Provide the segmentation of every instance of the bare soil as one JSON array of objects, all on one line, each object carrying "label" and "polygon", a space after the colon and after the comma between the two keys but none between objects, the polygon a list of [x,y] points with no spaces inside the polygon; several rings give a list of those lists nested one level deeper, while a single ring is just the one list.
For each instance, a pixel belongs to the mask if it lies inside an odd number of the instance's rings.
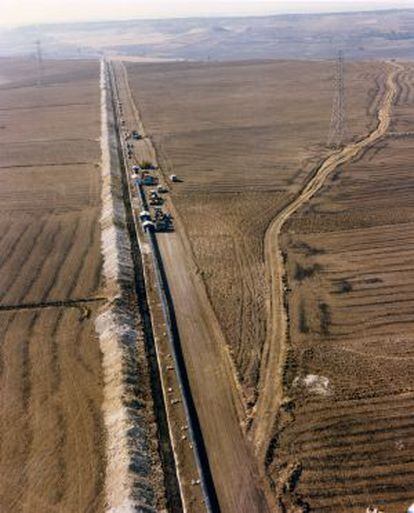
[{"label": "bare soil", "polygon": [[[282,418],[283,432],[278,442],[279,463],[274,475],[282,468],[295,462],[300,464],[301,473],[296,492],[314,511],[359,511],[372,503],[391,513],[405,511],[412,502],[413,438],[411,427],[411,403],[414,393],[411,376],[413,317],[412,313],[413,261],[411,235],[413,219],[412,179],[413,137],[393,136],[373,146],[358,162],[342,167],[328,180],[324,189],[287,223],[284,240],[288,271],[292,351],[288,368],[289,392],[296,406],[292,412]],[[405,130],[413,121],[412,66],[404,64],[404,71],[398,75],[399,92],[393,111],[391,131]],[[318,390],[304,383],[304,378],[310,374],[328,379],[327,388]]]},{"label": "bare soil", "polygon": [[[254,404],[259,362],[265,333],[262,315],[267,295],[264,274],[263,239],[268,224],[298,189],[307,175],[328,152],[326,146],[333,95],[332,80],[334,69],[331,63],[275,62],[270,61],[220,64],[163,64],[140,66],[127,63],[132,89],[146,129],[154,142],[165,174],[176,173],[184,182],[172,187],[174,202],[184,223],[214,308],[224,330],[249,404]],[[356,137],[373,127],[375,113],[383,87],[384,67],[381,63],[350,64],[347,71],[349,122],[350,137]]]},{"label": "bare soil", "polygon": [[[266,492],[266,487],[256,463],[251,447],[243,435],[242,421],[244,410],[232,370],[221,329],[209,302],[203,282],[193,260],[191,248],[175,214],[174,205],[166,197],[167,209],[174,212],[177,233],[159,234],[157,238],[175,309],[182,350],[205,445],[217,497],[222,512],[264,513],[271,510]],[[137,162],[145,155],[155,157],[151,142],[145,136],[138,112],[131,105],[122,65],[116,63],[115,68],[122,100],[126,130],[139,129],[144,139],[134,144],[135,151],[130,164]],[[185,486],[192,467],[182,450],[183,440],[174,438],[179,472]],[[173,411],[168,407],[173,434],[180,419],[179,411]],[[163,340],[157,340],[159,351],[164,352]],[[165,355],[161,355],[161,362],[165,361]],[[177,393],[173,386],[171,393]],[[163,180],[159,172],[158,179]]]},{"label": "bare soil", "polygon": [[[274,436],[266,454],[266,471],[276,491],[283,482],[284,506],[290,511],[361,511],[373,503],[391,512],[405,510],[412,501],[410,486],[412,457],[409,407],[413,394],[409,375],[412,314],[410,308],[410,230],[411,216],[410,171],[412,147],[412,68],[407,64],[396,76],[396,103],[389,132],[398,132],[358,154],[358,162],[337,167],[317,194],[287,222],[282,239],[283,260],[288,272],[286,285],[290,343],[283,375],[284,401],[275,419]],[[264,235],[271,222],[299,190],[307,174],[327,155],[326,140],[332,96],[329,79],[332,69],[328,63],[266,63],[228,64],[169,64],[140,66],[127,64],[132,86],[146,128],[155,143],[165,173],[176,172],[184,182],[173,186],[173,200],[191,243],[192,251],[232,354],[248,410],[255,405],[264,338],[269,291],[264,264]],[[348,66],[350,137],[357,141],[375,129],[377,110],[386,93],[387,67],[381,63],[359,64]]]},{"label": "bare soil", "polygon": [[100,149],[99,68],[96,62],[45,62],[40,88],[36,86],[38,68],[33,60],[2,61],[1,74],[9,81],[0,86],[0,288],[1,356],[0,379],[1,399],[0,458],[0,511],[7,513],[42,511],[98,513],[104,509],[105,436],[101,410],[103,389],[100,348],[94,329],[94,320],[103,299],[102,294],[99,217],[100,213]]},{"label": "bare soil", "polygon": [[24,311],[0,313],[1,337],[1,399],[0,505],[3,512],[64,511],[94,512],[103,510],[105,462],[102,452],[104,433],[100,408],[102,400],[102,379],[99,364],[100,359],[99,348],[95,341],[93,323],[95,307],[86,319],[82,308],[58,308],[34,309]]}]

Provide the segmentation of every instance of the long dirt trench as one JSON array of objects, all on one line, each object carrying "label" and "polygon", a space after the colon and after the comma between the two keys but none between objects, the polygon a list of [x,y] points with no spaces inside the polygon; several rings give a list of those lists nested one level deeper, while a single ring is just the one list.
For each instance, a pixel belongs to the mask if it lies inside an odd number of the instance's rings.
[{"label": "long dirt trench", "polygon": [[[177,217],[172,203],[167,200],[168,208],[174,212],[176,227],[176,233],[158,234],[157,238],[172,298],[187,370],[207,452],[221,513],[269,513],[274,510],[272,498],[267,493],[266,483],[259,470],[253,451],[244,434],[240,422],[237,391],[224,353],[225,341],[208,299],[203,283],[194,266],[191,250],[184,241],[185,235],[177,223]],[[128,77],[122,66],[117,66],[115,72],[124,108],[129,102],[132,109],[134,126],[138,127],[145,134],[139,112],[135,105],[128,81]],[[145,139],[145,148],[140,148],[136,144],[136,153],[139,159],[150,158],[156,161],[157,156],[150,139]]]},{"label": "long dirt trench", "polygon": [[340,166],[360,156],[363,151],[377,142],[387,133],[391,122],[392,109],[397,91],[396,74],[404,67],[395,63],[389,63],[390,72],[387,79],[386,91],[378,112],[378,127],[361,140],[350,144],[327,157],[304,186],[296,198],[283,209],[271,223],[266,233],[264,246],[266,269],[271,291],[269,301],[267,338],[264,345],[259,384],[259,394],[254,413],[251,434],[259,461],[264,461],[267,449],[273,433],[276,417],[283,399],[283,369],[285,362],[287,350],[288,322],[287,313],[284,306],[284,281],[285,269],[280,244],[280,235],[287,220],[295,213],[323,187],[328,176]]}]

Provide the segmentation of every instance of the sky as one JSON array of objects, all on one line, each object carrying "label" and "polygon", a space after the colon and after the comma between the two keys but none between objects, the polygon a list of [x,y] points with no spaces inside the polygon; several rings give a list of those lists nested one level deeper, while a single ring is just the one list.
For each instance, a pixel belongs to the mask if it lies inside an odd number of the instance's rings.
[{"label": "sky", "polygon": [[221,1],[215,0],[65,0],[0,0],[0,26],[16,26],[49,22],[96,21],[119,19],[181,17],[197,16],[238,15],[259,15],[304,12],[325,12],[355,10],[364,10],[380,8],[409,7],[413,5],[412,0],[344,0],[340,1],[322,0],[310,0],[228,0]]}]

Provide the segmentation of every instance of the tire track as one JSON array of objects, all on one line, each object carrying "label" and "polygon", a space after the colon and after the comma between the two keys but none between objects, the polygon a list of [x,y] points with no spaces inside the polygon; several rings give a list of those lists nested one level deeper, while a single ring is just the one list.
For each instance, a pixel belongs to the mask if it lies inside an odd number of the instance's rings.
[{"label": "tire track", "polygon": [[340,166],[356,158],[369,147],[384,137],[391,124],[391,113],[397,92],[396,77],[403,67],[394,63],[389,63],[389,70],[385,92],[378,113],[378,123],[376,128],[364,138],[343,148],[329,155],[315,171],[299,193],[279,214],[273,221],[266,232],[265,241],[265,259],[268,278],[271,285],[271,294],[268,315],[268,326],[260,372],[258,401],[255,407],[251,435],[260,461],[264,462],[267,449],[272,437],[276,420],[283,397],[283,386],[284,368],[288,351],[288,325],[289,321],[284,302],[285,295],[284,284],[285,279],[284,262],[280,244],[280,236],[286,221],[317,193],[321,190],[330,174]]},{"label": "tire track", "polygon": [[[49,282],[46,288],[42,293],[41,298],[42,301],[47,301],[55,285],[59,280],[60,275],[66,271],[67,262],[71,260],[73,254],[76,256],[78,250],[76,242],[78,239],[77,235],[80,227],[81,227],[81,221],[79,217],[77,217],[76,221],[70,228],[70,234],[64,239],[64,247],[60,249],[58,261],[54,264],[54,271],[49,278]],[[38,277],[41,276],[43,270],[43,266],[39,271]],[[74,278],[74,274],[71,277],[71,285],[73,284]],[[82,261],[80,261],[78,265],[82,266]],[[46,280],[42,280],[42,282],[46,282]]]},{"label": "tire track", "polygon": [[[30,228],[30,225],[26,225],[23,229],[21,233],[16,237],[13,243],[9,246],[0,263],[0,268],[2,268],[15,253],[18,245],[23,242],[23,239]],[[44,222],[39,228],[38,232],[35,234],[34,239],[32,246],[36,243],[37,239],[42,233],[44,229],[45,225],[44,226]],[[18,253],[21,254],[20,250]]]},{"label": "tire track", "polygon": [[[71,298],[80,282],[83,286],[90,281],[89,278],[90,275],[87,263],[88,257],[90,254],[90,248],[95,246],[98,243],[100,235],[97,229],[98,223],[96,218],[91,218],[89,221],[89,228],[87,240],[85,240],[83,250],[81,254],[78,258],[78,264],[75,272],[72,278],[72,282],[66,296]],[[90,289],[91,291],[95,291],[98,289],[92,285]],[[84,271],[87,275],[81,280],[81,276]],[[99,276],[101,270],[100,266],[96,266],[99,271]],[[96,275],[91,282],[94,283]]]}]

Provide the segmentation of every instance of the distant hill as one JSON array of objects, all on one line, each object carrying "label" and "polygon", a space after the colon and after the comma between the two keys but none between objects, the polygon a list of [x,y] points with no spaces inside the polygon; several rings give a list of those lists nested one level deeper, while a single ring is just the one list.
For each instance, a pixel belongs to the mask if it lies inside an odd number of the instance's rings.
[{"label": "distant hill", "polygon": [[41,39],[45,57],[97,57],[103,53],[150,58],[204,60],[234,60],[259,58],[314,59],[330,58],[335,55],[338,48],[344,48],[348,58],[359,59],[384,58],[396,58],[411,59],[414,54],[414,9],[352,13],[284,15],[264,17],[178,19],[162,20],[138,20],[95,23],[56,24],[32,26],[0,31],[0,56],[35,54],[35,40]]}]

